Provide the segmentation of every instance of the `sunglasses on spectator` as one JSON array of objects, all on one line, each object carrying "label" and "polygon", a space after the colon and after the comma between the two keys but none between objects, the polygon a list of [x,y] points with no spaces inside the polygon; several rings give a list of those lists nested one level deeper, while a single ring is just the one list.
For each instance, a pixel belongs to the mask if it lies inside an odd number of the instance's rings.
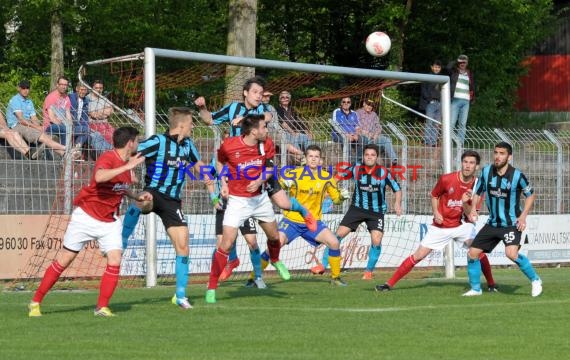
[{"label": "sunglasses on spectator", "polygon": [[286,96],[281,96],[280,99],[290,99],[290,97]]},{"label": "sunglasses on spectator", "polygon": [[343,104],[351,104],[351,101],[342,101]]}]

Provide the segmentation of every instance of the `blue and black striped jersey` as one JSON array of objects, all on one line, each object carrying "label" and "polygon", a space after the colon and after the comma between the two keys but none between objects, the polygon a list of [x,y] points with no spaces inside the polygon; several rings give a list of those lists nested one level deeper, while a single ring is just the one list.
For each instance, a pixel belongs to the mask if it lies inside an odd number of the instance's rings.
[{"label": "blue and black striped jersey", "polygon": [[373,173],[369,173],[362,171],[367,168],[359,162],[351,168],[352,177],[355,181],[355,187],[352,199],[352,205],[361,209],[377,213],[386,213],[388,208],[385,199],[385,190],[388,185],[394,193],[401,190],[399,185],[394,179],[389,171],[384,167],[375,167]]},{"label": "blue and black striped jersey", "polygon": [[247,108],[244,102],[232,102],[219,110],[215,112],[212,112],[212,120],[215,125],[219,125],[225,122],[230,122],[230,137],[241,135],[241,126],[235,126],[231,124],[231,121],[238,116],[244,116],[248,114],[264,114],[267,110],[266,106],[263,104],[258,105],[256,108],[248,109]]},{"label": "blue and black striped jersey", "polygon": [[515,226],[517,219],[522,212],[520,205],[520,194],[523,193],[527,198],[535,192],[524,174],[520,170],[509,165],[503,177],[497,173],[495,167],[491,165],[487,165],[483,169],[477,185],[476,194],[480,195],[486,191],[485,199],[489,212],[488,224],[494,227],[506,227]]},{"label": "blue and black striped jersey", "polygon": [[179,200],[181,190],[185,182],[187,173],[200,158],[197,150],[191,139],[185,139],[180,143],[177,142],[177,137],[172,137],[168,133],[154,135],[140,143],[137,151],[146,157],[146,161],[145,188],[153,189],[173,199]]}]

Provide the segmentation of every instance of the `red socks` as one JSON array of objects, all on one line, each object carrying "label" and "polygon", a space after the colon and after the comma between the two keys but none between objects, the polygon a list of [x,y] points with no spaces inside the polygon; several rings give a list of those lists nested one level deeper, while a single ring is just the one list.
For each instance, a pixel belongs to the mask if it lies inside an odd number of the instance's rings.
[{"label": "red socks", "polygon": [[274,263],[280,260],[279,259],[281,245],[279,241],[269,241],[268,239],[267,244],[269,256],[271,263]]},{"label": "red socks", "polygon": [[485,253],[481,253],[479,257],[480,262],[482,271],[485,278],[489,287],[493,287],[495,286],[495,282],[493,277],[490,263]]},{"label": "red socks", "polygon": [[397,282],[411,271],[413,267],[418,263],[414,260],[413,255],[410,255],[409,257],[404,260],[389,280],[386,282],[391,288],[394,287]]},{"label": "red socks", "polygon": [[226,266],[228,259],[229,253],[226,252],[219,248],[218,247],[213,256],[211,268],[208,285],[208,290],[212,289],[216,289],[218,286],[218,280],[223,270]]},{"label": "red socks", "polygon": [[55,260],[46,270],[39,286],[32,300],[34,302],[41,303],[43,299],[47,293],[53,286],[57,281],[65,268],[61,265]]},{"label": "red socks", "polygon": [[118,283],[120,270],[120,266],[113,266],[107,265],[104,273],[101,279],[99,296],[96,308],[99,309],[103,307],[108,307],[110,298],[111,298],[115,290]]}]

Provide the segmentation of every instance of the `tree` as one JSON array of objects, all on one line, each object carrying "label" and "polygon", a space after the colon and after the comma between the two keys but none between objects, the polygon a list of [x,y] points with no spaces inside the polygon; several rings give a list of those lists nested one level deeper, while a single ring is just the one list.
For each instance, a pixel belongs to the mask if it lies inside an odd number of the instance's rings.
[{"label": "tree", "polygon": [[[227,54],[231,56],[252,57],[254,58],[256,54],[256,36],[257,0],[229,0],[229,26],[228,31]],[[237,98],[241,98],[241,92],[243,81],[255,75],[255,68],[229,65],[226,68],[226,74],[229,79],[226,86],[226,102]]]}]

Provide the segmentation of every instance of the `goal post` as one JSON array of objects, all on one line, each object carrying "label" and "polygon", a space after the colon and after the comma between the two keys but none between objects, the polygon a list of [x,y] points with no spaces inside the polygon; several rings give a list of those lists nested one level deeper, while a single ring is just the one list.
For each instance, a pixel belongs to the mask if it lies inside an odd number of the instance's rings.
[{"label": "goal post", "polygon": [[[448,76],[367,69],[290,62],[231,56],[199,53],[155,48],[144,48],[144,83],[145,133],[147,137],[156,133],[156,59],[161,58],[239,66],[255,68],[265,68],[312,73],[339,75],[403,81],[415,81],[441,84],[442,140],[442,157],[444,174],[452,171],[452,149],[450,125],[450,80]],[[156,260],[156,238],[155,219],[151,217],[146,231],[147,249],[147,264],[146,285],[150,287],[155,286],[157,277]],[[450,242],[445,251],[445,277],[454,279],[455,273],[455,268],[453,252],[453,242]]]}]

